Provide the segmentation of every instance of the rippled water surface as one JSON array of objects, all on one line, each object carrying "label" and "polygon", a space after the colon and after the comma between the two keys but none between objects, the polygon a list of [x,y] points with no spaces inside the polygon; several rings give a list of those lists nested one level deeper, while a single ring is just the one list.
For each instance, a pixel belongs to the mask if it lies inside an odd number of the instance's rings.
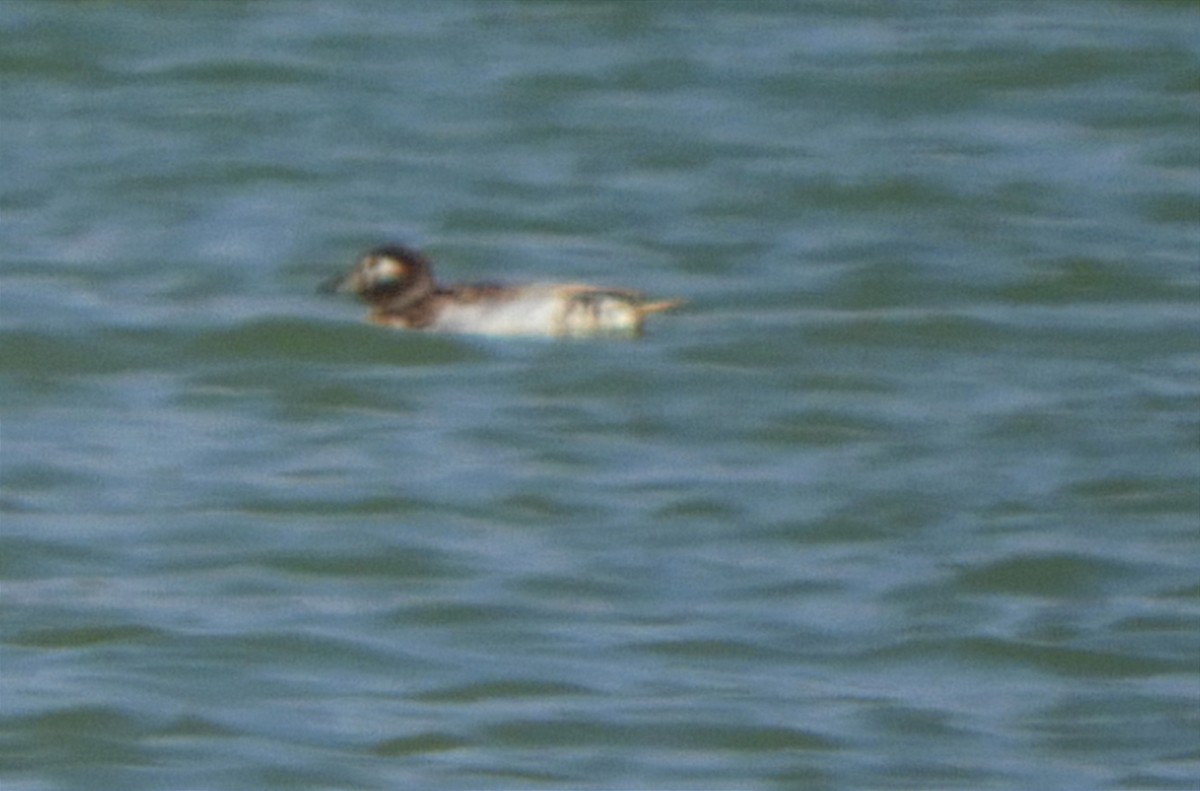
[{"label": "rippled water surface", "polygon": [[[0,387],[0,786],[6,789],[746,788],[1196,789],[1200,775],[1200,14],[1190,2],[88,2],[0,3]],[[364,325],[360,306],[315,294],[315,285],[385,239],[420,244],[444,279],[597,281],[689,300],[634,342],[508,340],[411,334]]]}]

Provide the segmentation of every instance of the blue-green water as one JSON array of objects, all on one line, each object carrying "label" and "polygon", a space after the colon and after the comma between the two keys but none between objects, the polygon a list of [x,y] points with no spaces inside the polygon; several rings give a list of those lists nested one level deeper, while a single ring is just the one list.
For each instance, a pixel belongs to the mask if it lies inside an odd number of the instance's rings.
[{"label": "blue-green water", "polygon": [[[0,529],[0,788],[51,789],[739,788],[1195,789],[1200,782],[1200,10],[1191,2],[61,2],[0,3]],[[313,293],[363,249],[393,238],[423,246],[445,279],[597,281],[690,300],[636,342],[548,342],[402,334],[362,324],[362,308]]]}]

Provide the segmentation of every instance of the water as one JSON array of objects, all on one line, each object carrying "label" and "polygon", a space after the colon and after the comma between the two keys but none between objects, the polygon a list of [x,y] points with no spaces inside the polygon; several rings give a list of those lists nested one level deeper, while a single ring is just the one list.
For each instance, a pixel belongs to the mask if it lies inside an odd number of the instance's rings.
[{"label": "water", "polygon": [[[4,789],[741,788],[1196,788],[1200,776],[1200,14],[1191,3],[356,2],[72,3],[11,1],[0,5],[0,235],[0,416],[1,784]],[[313,293],[366,247],[395,238],[426,248],[444,279],[593,280],[690,300],[636,342],[550,342],[408,335],[363,325],[361,307]]]}]

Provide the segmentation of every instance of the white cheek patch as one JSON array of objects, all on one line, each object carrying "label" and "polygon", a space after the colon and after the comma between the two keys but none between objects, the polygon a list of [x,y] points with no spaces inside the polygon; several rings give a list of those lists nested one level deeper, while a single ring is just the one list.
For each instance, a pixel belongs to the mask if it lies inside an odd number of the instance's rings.
[{"label": "white cheek patch", "polygon": [[390,258],[384,258],[375,260],[371,268],[371,278],[378,282],[400,280],[408,276],[408,265]]}]

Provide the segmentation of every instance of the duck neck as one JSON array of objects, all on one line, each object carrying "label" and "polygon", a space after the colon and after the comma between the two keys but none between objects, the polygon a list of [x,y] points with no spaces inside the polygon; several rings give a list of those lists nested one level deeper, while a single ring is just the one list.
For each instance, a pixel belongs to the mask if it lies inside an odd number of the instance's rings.
[{"label": "duck neck", "polygon": [[426,300],[435,293],[436,287],[431,277],[426,273],[421,273],[416,280],[408,283],[402,289],[382,292],[376,295],[371,301],[375,303],[377,310],[383,313],[394,314],[403,313]]}]

